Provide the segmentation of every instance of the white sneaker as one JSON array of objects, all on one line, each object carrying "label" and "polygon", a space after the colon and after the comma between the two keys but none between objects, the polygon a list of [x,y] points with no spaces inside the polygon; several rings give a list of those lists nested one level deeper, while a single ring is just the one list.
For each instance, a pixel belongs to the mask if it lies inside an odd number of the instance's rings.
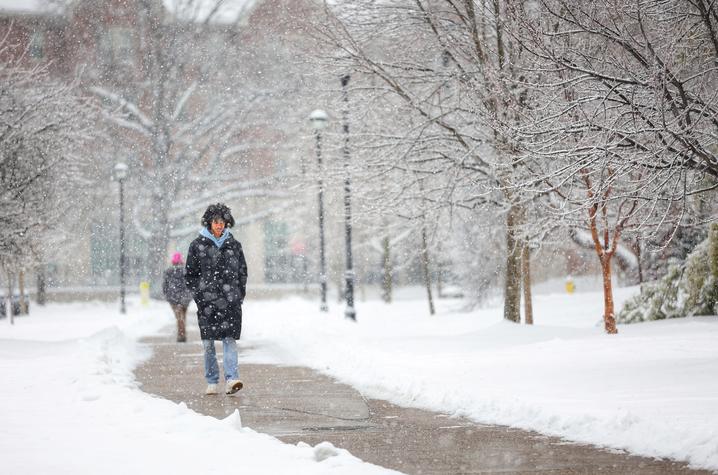
[{"label": "white sneaker", "polygon": [[208,385],[205,392],[206,395],[217,395],[218,393],[218,384],[208,384]]},{"label": "white sneaker", "polygon": [[237,392],[242,389],[243,385],[242,381],[238,380],[228,380],[226,384],[226,394],[233,394]]}]

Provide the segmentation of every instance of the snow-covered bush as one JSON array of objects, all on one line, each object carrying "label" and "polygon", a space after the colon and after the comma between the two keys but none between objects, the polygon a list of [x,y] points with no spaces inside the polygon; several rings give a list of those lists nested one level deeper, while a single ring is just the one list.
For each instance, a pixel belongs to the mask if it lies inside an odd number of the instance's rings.
[{"label": "snow-covered bush", "polygon": [[697,246],[695,250],[686,259],[683,288],[685,295],[684,309],[691,314],[698,315],[712,314],[713,307],[715,302],[710,296],[711,292],[709,288],[712,284],[708,256],[708,246],[709,240],[707,239]]},{"label": "snow-covered bush", "polygon": [[712,223],[709,234],[710,250],[709,248],[710,270],[713,278],[718,280],[718,223]]},{"label": "snow-covered bush", "polygon": [[682,269],[676,265],[669,267],[667,275],[658,281],[646,283],[641,286],[641,293],[633,298],[627,301],[617,316],[618,323],[632,323],[650,320],[681,317],[678,304],[679,286],[682,274]]},{"label": "snow-covered bush", "polygon": [[713,260],[718,258],[718,225],[714,225],[708,238],[699,244],[688,256],[684,264],[670,266],[666,275],[658,281],[642,284],[641,293],[627,301],[617,316],[618,323],[632,323],[650,320],[656,320],[697,315],[710,315],[718,313],[718,279],[713,269],[718,270],[718,264],[714,264]]}]

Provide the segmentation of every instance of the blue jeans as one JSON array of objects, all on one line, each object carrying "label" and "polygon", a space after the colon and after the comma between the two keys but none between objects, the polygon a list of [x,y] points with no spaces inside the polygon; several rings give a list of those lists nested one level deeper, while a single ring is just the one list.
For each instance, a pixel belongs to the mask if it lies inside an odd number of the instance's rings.
[{"label": "blue jeans", "polygon": [[[226,338],[222,340],[223,346],[223,364],[225,381],[239,379],[238,358],[237,346],[236,341],[232,338]],[[215,349],[214,340],[202,340],[204,351],[204,355],[205,377],[208,384],[217,384],[219,381],[219,371]]]}]

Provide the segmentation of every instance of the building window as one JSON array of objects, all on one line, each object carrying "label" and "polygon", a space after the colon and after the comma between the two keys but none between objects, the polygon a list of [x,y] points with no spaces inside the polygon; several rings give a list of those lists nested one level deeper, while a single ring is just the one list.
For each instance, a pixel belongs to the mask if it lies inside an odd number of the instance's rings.
[{"label": "building window", "polygon": [[112,36],[113,53],[116,60],[123,63],[131,63],[133,50],[131,32],[128,28],[111,28],[110,32]]},{"label": "building window", "polygon": [[287,251],[288,247],[288,227],[286,223],[269,221],[264,224],[265,276],[265,281],[272,283],[286,282],[286,273],[288,261]]},{"label": "building window", "polygon": [[29,57],[36,60],[40,60],[44,58],[45,54],[44,49],[45,36],[43,32],[34,31],[31,35],[29,41],[29,46],[28,51]]},{"label": "building window", "polygon": [[132,38],[130,28],[113,27],[108,30],[103,32],[99,39],[99,50],[100,60],[108,66],[126,65],[130,65],[134,63]]},{"label": "building window", "polygon": [[269,221],[264,224],[264,239],[265,261],[264,266],[265,282],[270,283],[298,283],[303,282],[306,278],[306,257],[292,251],[289,241],[289,228],[287,223]]}]

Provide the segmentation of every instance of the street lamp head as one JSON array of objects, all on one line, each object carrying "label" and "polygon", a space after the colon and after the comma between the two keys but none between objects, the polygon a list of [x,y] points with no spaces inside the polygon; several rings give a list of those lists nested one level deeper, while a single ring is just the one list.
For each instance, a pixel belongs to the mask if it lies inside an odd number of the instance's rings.
[{"label": "street lamp head", "polygon": [[324,110],[317,109],[310,113],[309,118],[311,124],[313,128],[319,130],[325,128],[328,122],[329,118],[328,114]]},{"label": "street lamp head", "polygon": [[128,167],[125,163],[121,162],[119,162],[115,165],[114,170],[114,174],[116,179],[118,180],[122,180],[126,178],[127,176],[128,171]]}]

